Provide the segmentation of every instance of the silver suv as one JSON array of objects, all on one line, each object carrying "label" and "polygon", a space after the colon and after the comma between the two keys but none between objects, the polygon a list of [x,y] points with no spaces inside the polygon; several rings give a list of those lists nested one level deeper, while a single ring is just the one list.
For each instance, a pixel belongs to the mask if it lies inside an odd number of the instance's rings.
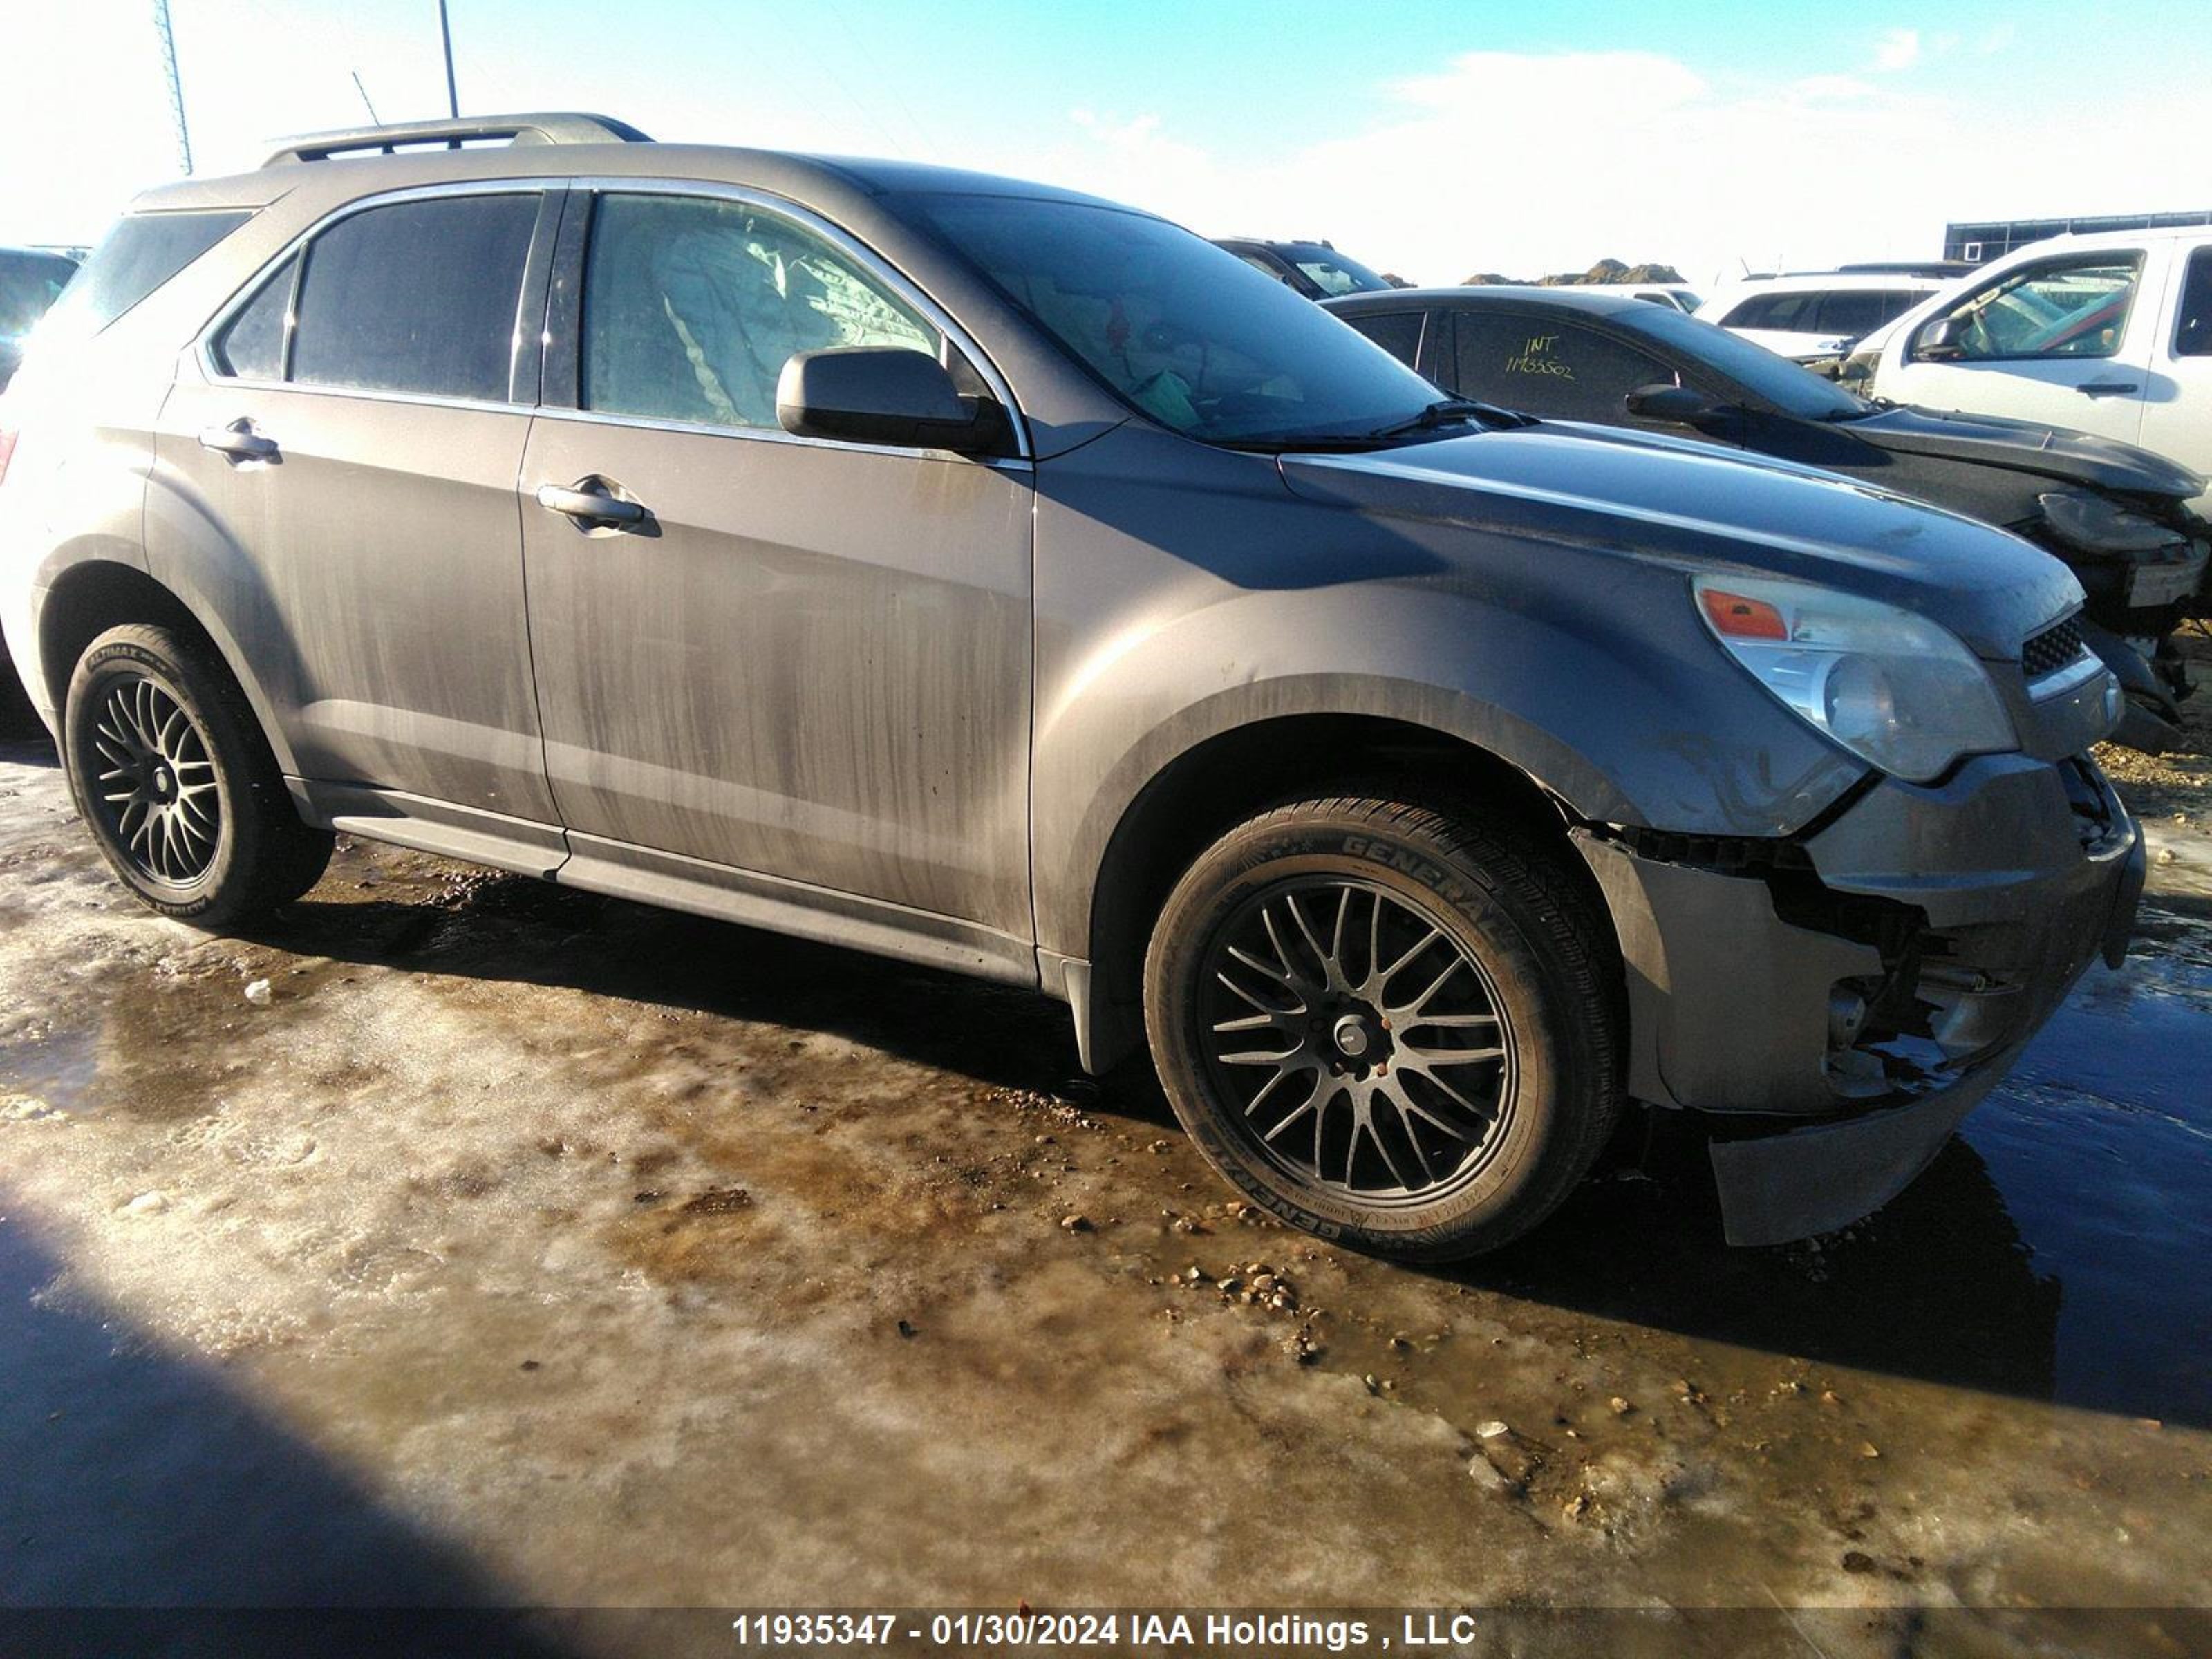
[{"label": "silver suv", "polygon": [[1071,1004],[1082,1064],[1099,1071],[1146,1042],[1177,1114],[1221,1172],[1269,1210],[1317,1233],[1407,1258],[1468,1255],[1528,1229],[1583,1176],[1628,1101],[1703,1114],[1731,1237],[1769,1242],[1843,1224],[1886,1200],[1924,1165],[2099,951],[2118,962],[2142,878],[2140,834],[2085,752],[2114,720],[2118,689],[2079,641],[2080,590],[2063,565],[2002,532],[1800,468],[1460,403],[1237,257],[1155,217],[1055,190],[921,167],[654,144],[616,122],[567,114],[380,129],[287,143],[257,172],[143,196],[64,295],[0,412],[5,632],[59,744],[79,811],[120,879],[157,910],[218,929],[305,892],[341,831],[1035,988]]}]

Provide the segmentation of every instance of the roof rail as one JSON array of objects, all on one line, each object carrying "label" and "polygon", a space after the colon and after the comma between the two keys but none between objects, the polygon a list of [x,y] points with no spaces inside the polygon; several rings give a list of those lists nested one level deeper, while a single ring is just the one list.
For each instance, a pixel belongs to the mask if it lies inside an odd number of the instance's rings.
[{"label": "roof rail", "polygon": [[520,145],[651,142],[647,135],[625,123],[607,117],[580,112],[543,112],[389,124],[306,134],[283,142],[270,152],[262,167],[333,159],[344,155],[372,153],[395,154],[401,146],[441,146],[457,149],[465,143],[501,139]]}]

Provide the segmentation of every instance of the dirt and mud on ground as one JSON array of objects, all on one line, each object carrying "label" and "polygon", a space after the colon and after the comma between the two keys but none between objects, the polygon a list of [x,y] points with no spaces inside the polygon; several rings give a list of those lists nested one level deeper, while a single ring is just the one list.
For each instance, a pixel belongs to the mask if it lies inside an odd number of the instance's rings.
[{"label": "dirt and mud on ground", "polygon": [[[1263,1221],[1209,1174],[1145,1079],[1080,1085],[1059,1007],[987,986],[365,846],[346,846],[320,888],[253,939],[213,939],[149,915],[105,877],[42,743],[0,746],[0,1602],[469,1602],[607,1605],[1845,1607],[1807,1641],[1826,1655],[2051,1652],[2050,1607],[2134,1609],[2077,1619],[2064,1650],[2181,1655],[2204,1640],[2212,1498],[2212,927],[2184,883],[2202,848],[2152,870],[2155,913],[2124,974],[2093,973],[2009,1084],[1905,1197],[1843,1235],[1775,1250],[1724,1249],[1695,1162],[1660,1141],[1644,1170],[1616,1163],[1523,1245],[1461,1271],[1415,1271],[1358,1258]],[[1697,1651],[1782,1651],[1717,1627]]]}]

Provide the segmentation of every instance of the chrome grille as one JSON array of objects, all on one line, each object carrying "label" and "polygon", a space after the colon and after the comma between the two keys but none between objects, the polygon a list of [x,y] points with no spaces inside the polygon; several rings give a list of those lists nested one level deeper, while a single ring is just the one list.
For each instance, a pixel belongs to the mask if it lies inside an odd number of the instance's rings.
[{"label": "chrome grille", "polygon": [[2079,617],[2071,617],[2030,637],[2023,646],[2021,660],[2024,675],[2032,683],[2069,665],[2087,649]]}]

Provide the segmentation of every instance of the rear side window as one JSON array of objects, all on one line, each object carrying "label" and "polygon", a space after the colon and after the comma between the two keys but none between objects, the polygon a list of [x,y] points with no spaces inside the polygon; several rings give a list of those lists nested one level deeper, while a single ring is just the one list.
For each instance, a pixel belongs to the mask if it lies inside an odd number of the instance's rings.
[{"label": "rear side window", "polygon": [[132,214],[118,221],[76,274],[47,316],[47,332],[89,336],[112,322],[210,249],[252,216],[246,210]]},{"label": "rear side window", "polygon": [[1460,313],[1456,329],[1458,380],[1454,389],[1461,394],[1546,416],[1607,422],[1621,421],[1627,393],[1644,386],[1674,383],[1674,374],[1656,359],[1611,337],[1577,325],[1531,317]]},{"label": "rear side window", "polygon": [[2212,356],[2212,246],[2194,250],[2188,261],[2182,293],[2174,348],[2176,356]]},{"label": "rear side window", "polygon": [[0,251],[0,336],[23,336],[48,311],[76,273],[75,263],[60,256],[45,253]]},{"label": "rear side window", "polygon": [[1362,313],[1344,319],[1354,328],[1409,366],[1415,365],[1422,334],[1424,313],[1416,310],[1381,313]]},{"label": "rear side window", "polygon": [[441,197],[368,209],[340,221],[309,244],[294,326],[290,377],[294,383],[506,402],[520,288],[540,199],[533,193]]},{"label": "rear side window", "polygon": [[235,313],[215,343],[217,364],[227,374],[252,380],[277,380],[283,379],[285,348],[298,259],[288,259],[243,308]]},{"label": "rear side window", "polygon": [[1719,321],[1728,328],[1810,332],[1815,326],[1814,319],[1821,294],[1807,292],[1781,292],[1751,296],[1735,304]]}]

